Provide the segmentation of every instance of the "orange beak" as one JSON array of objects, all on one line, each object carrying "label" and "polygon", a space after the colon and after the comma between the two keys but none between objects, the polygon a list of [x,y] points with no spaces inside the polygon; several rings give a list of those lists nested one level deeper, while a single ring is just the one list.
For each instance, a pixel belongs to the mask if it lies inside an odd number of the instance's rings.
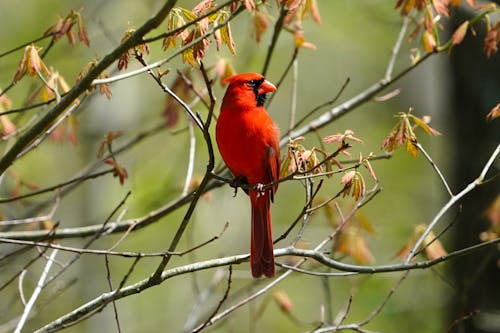
[{"label": "orange beak", "polygon": [[266,80],[264,80],[261,84],[258,89],[258,93],[260,94],[264,94],[273,92],[277,90],[276,86],[270,82]]}]

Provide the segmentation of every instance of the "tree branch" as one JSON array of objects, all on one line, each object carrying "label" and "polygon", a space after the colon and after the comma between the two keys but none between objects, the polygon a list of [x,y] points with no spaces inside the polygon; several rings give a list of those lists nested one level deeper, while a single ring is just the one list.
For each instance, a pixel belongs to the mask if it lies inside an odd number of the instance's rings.
[{"label": "tree branch", "polygon": [[174,6],[177,0],[168,0],[157,13],[140,27],[127,39],[107,55],[92,68],[87,75],[80,80],[61,100],[61,101],[48,111],[46,115],[36,123],[24,134],[19,138],[0,160],[0,176],[15,161],[21,151],[22,151],[34,140],[55,120],[60,116],[73,101],[90,87],[92,83],[101,73],[124,53],[133,47],[143,43],[143,36],[160,25]]}]

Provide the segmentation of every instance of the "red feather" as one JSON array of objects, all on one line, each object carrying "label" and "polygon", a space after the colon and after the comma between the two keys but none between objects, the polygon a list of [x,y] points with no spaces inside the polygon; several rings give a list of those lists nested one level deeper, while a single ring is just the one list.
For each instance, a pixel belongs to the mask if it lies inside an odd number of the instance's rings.
[{"label": "red feather", "polygon": [[221,156],[236,179],[246,181],[249,186],[264,185],[275,182],[273,186],[261,192],[253,190],[249,191],[250,200],[252,209],[251,220],[251,252],[250,260],[253,277],[259,277],[263,274],[271,278],[275,273],[270,212],[270,204],[277,190],[278,184],[280,164],[279,149],[279,130],[267,113],[263,105],[266,94],[276,90],[275,86],[266,80],[259,74],[249,73],[236,75],[225,80],[229,86],[223,99],[221,110],[216,127],[216,139]]}]

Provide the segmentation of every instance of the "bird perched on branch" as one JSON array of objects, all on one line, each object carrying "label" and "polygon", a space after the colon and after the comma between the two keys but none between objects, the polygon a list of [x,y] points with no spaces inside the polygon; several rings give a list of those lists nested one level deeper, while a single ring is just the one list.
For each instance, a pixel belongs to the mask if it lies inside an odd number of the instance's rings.
[{"label": "bird perched on branch", "polygon": [[246,191],[250,198],[251,206],[251,240],[250,263],[253,277],[267,276],[272,277],[275,273],[270,208],[271,203],[277,190],[280,170],[279,137],[279,130],[266,111],[264,105],[266,94],[276,91],[276,87],[259,74],[253,73],[234,75],[224,81],[229,84],[222,102],[220,115],[216,125],[216,139],[221,156],[234,177],[233,185],[247,184]]}]

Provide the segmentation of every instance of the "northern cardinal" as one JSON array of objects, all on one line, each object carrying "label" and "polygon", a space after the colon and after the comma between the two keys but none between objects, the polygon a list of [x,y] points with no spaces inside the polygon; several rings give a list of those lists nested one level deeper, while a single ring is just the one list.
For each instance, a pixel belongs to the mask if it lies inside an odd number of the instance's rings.
[{"label": "northern cardinal", "polygon": [[[277,190],[280,170],[279,137],[279,130],[266,111],[264,105],[266,94],[276,91],[276,87],[259,74],[253,73],[234,75],[224,81],[229,84],[222,102],[220,115],[216,125],[216,139],[221,156],[229,169],[235,177],[235,184],[248,184],[252,189],[245,191],[249,194],[251,205],[251,243],[250,260],[252,275],[256,278],[263,274],[269,278],[275,274],[270,208],[270,204]],[[270,188],[264,186],[274,182]]]}]

